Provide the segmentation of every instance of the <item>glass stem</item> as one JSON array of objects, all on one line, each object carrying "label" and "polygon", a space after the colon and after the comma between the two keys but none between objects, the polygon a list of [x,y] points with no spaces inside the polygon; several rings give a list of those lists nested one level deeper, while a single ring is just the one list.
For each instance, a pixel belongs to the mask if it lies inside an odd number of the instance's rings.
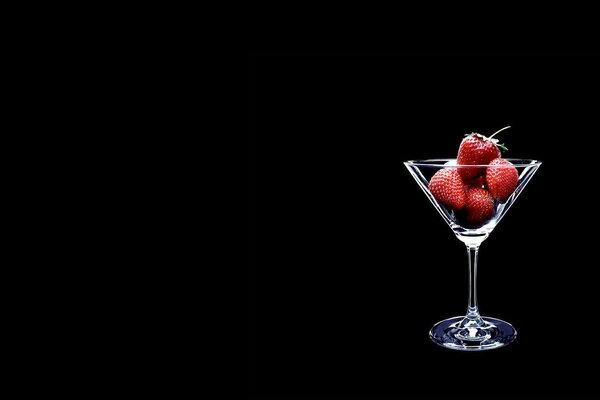
[{"label": "glass stem", "polygon": [[478,255],[479,245],[467,245],[468,258],[469,266],[469,289],[468,308],[466,317],[470,320],[476,320],[480,319],[477,297],[477,273]]}]

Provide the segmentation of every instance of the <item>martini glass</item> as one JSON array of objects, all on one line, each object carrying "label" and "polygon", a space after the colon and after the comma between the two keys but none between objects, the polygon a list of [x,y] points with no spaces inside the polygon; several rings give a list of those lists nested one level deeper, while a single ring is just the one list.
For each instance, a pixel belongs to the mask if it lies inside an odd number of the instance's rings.
[{"label": "martini glass", "polygon": [[518,173],[518,184],[506,201],[502,202],[494,200],[494,212],[491,218],[478,224],[473,224],[468,221],[464,211],[456,211],[438,202],[429,190],[429,181],[434,174],[441,169],[480,168],[482,172],[489,165],[457,165],[455,159],[433,159],[408,161],[404,163],[413,177],[434,206],[460,241],[465,244],[468,252],[469,276],[469,291],[467,312],[465,316],[453,317],[436,323],[429,332],[430,337],[433,342],[441,346],[452,349],[470,351],[486,350],[502,347],[514,341],[516,337],[516,331],[511,324],[496,318],[481,316],[479,311],[477,299],[477,261],[479,246],[487,238],[514,203],[541,164],[539,161],[526,159],[509,159],[512,165],[498,165],[497,168],[516,168]]}]

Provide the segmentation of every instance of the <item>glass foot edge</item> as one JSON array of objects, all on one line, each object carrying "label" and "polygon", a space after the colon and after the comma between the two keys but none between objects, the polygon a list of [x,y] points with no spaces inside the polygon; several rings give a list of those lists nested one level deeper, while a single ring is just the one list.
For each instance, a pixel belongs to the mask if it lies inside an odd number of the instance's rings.
[{"label": "glass foot edge", "polygon": [[507,322],[496,318],[486,317],[481,317],[485,324],[478,331],[482,332],[481,336],[474,339],[466,337],[464,333],[466,327],[459,325],[465,320],[465,316],[457,316],[436,323],[431,329],[429,333],[430,339],[436,344],[442,347],[455,350],[466,351],[480,351],[496,349],[503,347],[511,343],[516,339],[517,333],[513,326]]}]

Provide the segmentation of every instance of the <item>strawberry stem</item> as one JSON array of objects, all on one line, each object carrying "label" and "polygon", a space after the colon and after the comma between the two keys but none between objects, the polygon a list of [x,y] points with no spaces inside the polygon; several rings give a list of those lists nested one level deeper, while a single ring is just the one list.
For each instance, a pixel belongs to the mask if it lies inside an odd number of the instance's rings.
[{"label": "strawberry stem", "polygon": [[502,131],[507,129],[511,127],[512,126],[509,126],[505,127],[497,131],[490,136],[489,137],[488,139],[492,139],[495,135]]}]

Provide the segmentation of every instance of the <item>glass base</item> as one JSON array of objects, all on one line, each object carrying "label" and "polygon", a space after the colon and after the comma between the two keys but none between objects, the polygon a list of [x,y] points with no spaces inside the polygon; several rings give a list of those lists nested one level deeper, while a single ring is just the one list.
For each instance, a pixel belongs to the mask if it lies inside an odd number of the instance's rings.
[{"label": "glass base", "polygon": [[451,349],[467,351],[476,351],[494,349],[508,345],[516,339],[516,330],[507,322],[497,319],[488,317],[468,318],[461,316],[447,319],[436,323],[429,332],[430,337],[433,342],[441,346]]}]

